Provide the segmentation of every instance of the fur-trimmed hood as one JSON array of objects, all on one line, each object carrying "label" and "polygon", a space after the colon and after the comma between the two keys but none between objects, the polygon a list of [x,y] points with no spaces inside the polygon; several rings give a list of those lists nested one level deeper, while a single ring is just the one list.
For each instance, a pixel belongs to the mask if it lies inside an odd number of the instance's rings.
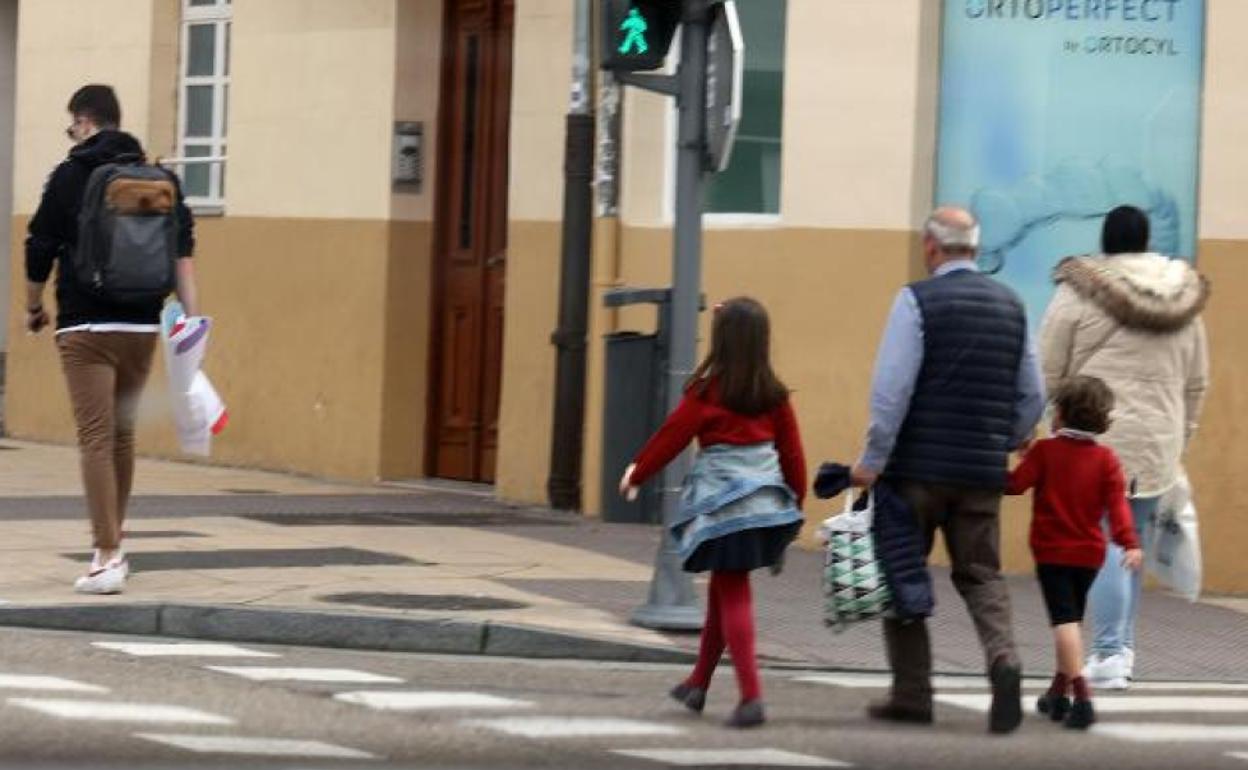
[{"label": "fur-trimmed hood", "polygon": [[1184,328],[1204,310],[1210,295],[1209,281],[1186,262],[1152,253],[1072,257],[1062,261],[1054,272],[1055,283],[1064,283],[1080,296],[1094,303],[1123,326],[1158,333],[1169,333]]}]

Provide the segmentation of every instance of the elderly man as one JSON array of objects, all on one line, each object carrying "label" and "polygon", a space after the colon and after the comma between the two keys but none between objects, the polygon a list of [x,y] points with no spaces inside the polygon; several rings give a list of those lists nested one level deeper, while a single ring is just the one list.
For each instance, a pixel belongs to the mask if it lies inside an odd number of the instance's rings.
[{"label": "elderly man", "polygon": [[[1042,377],[1028,334],[1024,307],[1014,292],[976,270],[979,226],[969,211],[948,207],[935,210],[923,227],[923,251],[930,278],[903,288],[895,299],[878,354],[871,400],[871,416],[865,451],[851,474],[857,486],[870,486],[882,475],[912,506],[926,549],[930,552],[936,528],[941,530],[952,565],[952,581],[966,603],[984,650],[993,696],[988,727],[994,733],[1009,733],[1021,723],[1021,667],[1013,636],[1008,589],[1000,573],[999,513],[1010,451],[1026,443],[1042,413],[1045,401]],[[932,722],[931,649],[926,623],[922,620],[884,620],[884,633],[893,680],[890,698],[869,708],[871,718],[918,723]]]}]

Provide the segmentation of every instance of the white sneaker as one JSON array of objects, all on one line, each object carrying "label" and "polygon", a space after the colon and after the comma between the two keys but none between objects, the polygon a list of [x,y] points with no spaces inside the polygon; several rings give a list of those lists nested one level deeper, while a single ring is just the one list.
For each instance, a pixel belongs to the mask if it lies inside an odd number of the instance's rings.
[{"label": "white sneaker", "polygon": [[120,552],[106,564],[99,565],[97,552],[89,572],[75,581],[74,590],[79,593],[90,594],[116,594],[123,591],[129,570],[128,562]]},{"label": "white sneaker", "polygon": [[1126,673],[1128,669],[1126,656],[1122,653],[1117,653],[1102,657],[1097,655],[1089,656],[1084,668],[1083,675],[1093,687],[1101,689],[1121,690],[1129,688],[1129,683]]},{"label": "white sneaker", "polygon": [[1124,676],[1129,681],[1134,681],[1134,672],[1135,654],[1133,648],[1127,647],[1123,647],[1124,667]]}]

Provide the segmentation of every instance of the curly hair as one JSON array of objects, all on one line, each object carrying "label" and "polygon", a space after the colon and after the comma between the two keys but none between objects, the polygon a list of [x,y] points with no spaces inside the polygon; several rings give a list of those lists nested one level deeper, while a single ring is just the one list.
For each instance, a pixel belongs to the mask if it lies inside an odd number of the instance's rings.
[{"label": "curly hair", "polygon": [[1054,401],[1064,427],[1096,434],[1103,434],[1109,429],[1111,422],[1110,414],[1114,406],[1114,395],[1104,381],[1095,377],[1080,375],[1065,379],[1058,387],[1054,397]]}]

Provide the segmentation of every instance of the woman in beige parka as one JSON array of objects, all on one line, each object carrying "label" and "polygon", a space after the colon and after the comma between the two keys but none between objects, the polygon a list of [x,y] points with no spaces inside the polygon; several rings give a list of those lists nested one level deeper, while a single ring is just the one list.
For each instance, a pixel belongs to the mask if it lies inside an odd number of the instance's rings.
[{"label": "woman in beige parka", "polygon": [[[1113,425],[1101,439],[1118,454],[1125,472],[1135,524],[1145,550],[1148,546],[1149,523],[1163,494],[1177,482],[1182,455],[1196,428],[1208,382],[1207,342],[1201,315],[1209,296],[1209,282],[1185,261],[1147,252],[1150,224],[1144,211],[1125,205],[1107,215],[1102,234],[1102,256],[1070,258],[1061,263],[1054,274],[1058,287],[1045,315],[1040,337],[1045,378],[1050,393],[1062,379],[1078,374],[1098,377],[1107,383],[1115,395]],[[1093,640],[1085,674],[1095,687],[1126,689],[1133,675],[1136,619],[1142,575],[1122,567],[1122,551],[1112,544],[1090,594]]]}]

